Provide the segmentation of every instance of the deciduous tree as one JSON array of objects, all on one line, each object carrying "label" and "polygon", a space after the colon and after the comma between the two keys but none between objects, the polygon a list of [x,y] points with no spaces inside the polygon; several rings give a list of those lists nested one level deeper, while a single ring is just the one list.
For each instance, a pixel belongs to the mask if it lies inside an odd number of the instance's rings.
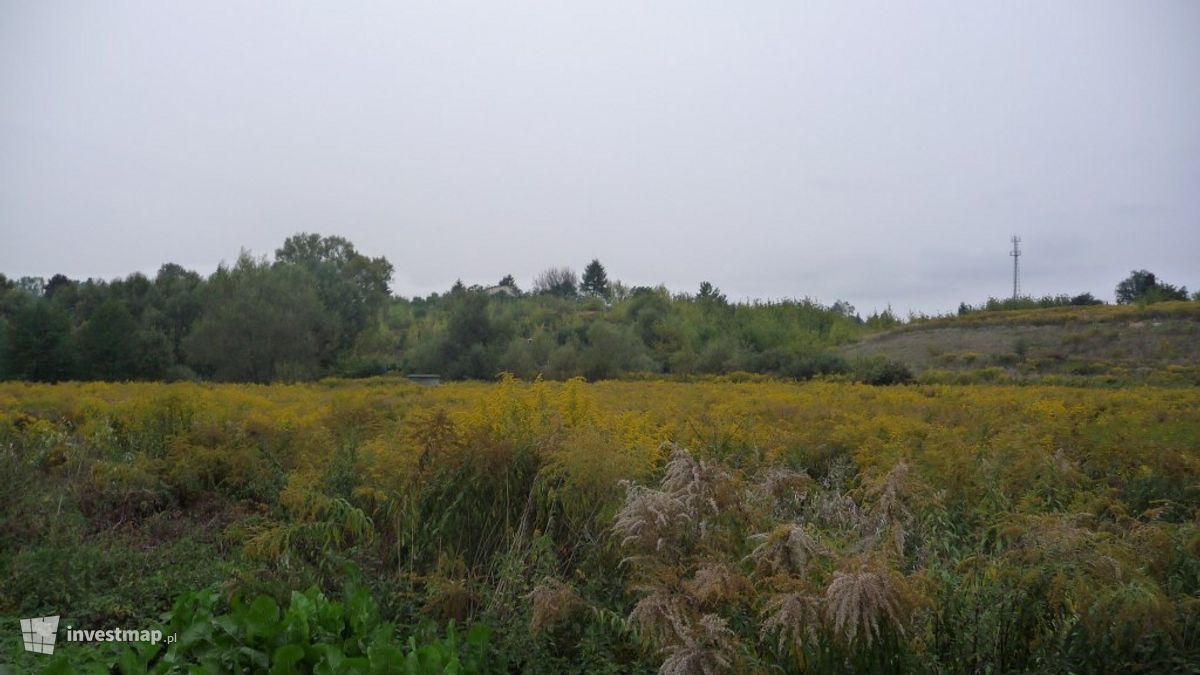
[{"label": "deciduous tree", "polygon": [[1155,302],[1173,300],[1188,300],[1186,287],[1179,288],[1159,281],[1154,273],[1144,270],[1136,270],[1131,272],[1130,276],[1120,282],[1116,288],[1116,299],[1119,304],[1127,304],[1137,302]]},{"label": "deciduous tree", "polygon": [[580,280],[574,271],[566,267],[553,267],[545,270],[534,280],[534,293],[554,295],[562,297],[577,297]]},{"label": "deciduous tree", "polygon": [[0,369],[6,378],[34,381],[54,382],[70,378],[73,374],[74,366],[70,343],[71,335],[71,323],[68,315],[63,309],[47,301],[39,299],[27,303],[13,315],[6,326],[0,359]]},{"label": "deciduous tree", "polygon": [[319,299],[311,275],[301,267],[289,265],[274,266],[243,253],[233,267],[220,267],[207,282],[204,313],[185,342],[185,351],[198,369],[220,380],[268,382],[278,379],[302,379],[319,375],[324,361],[332,350],[331,340],[335,334],[332,318]]},{"label": "deciduous tree", "polygon": [[318,297],[327,310],[337,317],[340,330],[339,343],[342,347],[348,346],[376,315],[390,296],[389,286],[394,268],[384,257],[370,258],[359,253],[351,242],[341,237],[333,236],[324,237],[314,233],[301,233],[288,238],[276,252],[276,263],[298,266],[306,270],[315,282]]}]

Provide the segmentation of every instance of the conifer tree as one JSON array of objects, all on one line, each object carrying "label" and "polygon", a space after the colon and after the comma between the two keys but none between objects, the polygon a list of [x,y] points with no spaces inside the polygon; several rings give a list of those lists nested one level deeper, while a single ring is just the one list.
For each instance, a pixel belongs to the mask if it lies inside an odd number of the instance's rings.
[{"label": "conifer tree", "polygon": [[610,293],[609,283],[606,272],[602,264],[597,259],[593,259],[586,267],[583,274],[581,287],[584,293],[607,298]]}]

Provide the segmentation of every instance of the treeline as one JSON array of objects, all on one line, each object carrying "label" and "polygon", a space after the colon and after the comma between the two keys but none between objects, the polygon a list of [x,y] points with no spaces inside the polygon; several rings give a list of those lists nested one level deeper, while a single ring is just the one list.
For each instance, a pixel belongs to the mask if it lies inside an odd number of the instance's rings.
[{"label": "treeline", "polygon": [[[686,376],[750,372],[797,379],[842,374],[877,384],[904,382],[912,376],[900,365],[877,360],[848,363],[830,349],[857,338],[865,331],[886,329],[902,323],[889,309],[863,318],[843,300],[827,306],[809,299],[731,304],[718,288],[704,281],[695,293],[673,293],[662,287],[629,286],[612,279],[598,259],[590,262],[580,276],[568,267],[551,267],[537,277],[527,292],[509,274],[492,286],[466,286],[459,280],[448,292],[410,299],[391,295],[392,266],[385,258],[362,255],[347,239],[301,233],[287,239],[270,260],[242,253],[233,265],[223,265],[207,278],[175,264],[164,264],[152,278],[137,273],[115,281],[29,278],[10,280],[0,274],[0,378],[52,382],[66,380],[128,380],[305,381],[327,376],[360,377],[389,373],[435,373],[447,379],[492,379],[504,371],[523,377],[608,379],[635,374]],[[1116,288],[1118,303],[1187,299],[1187,290],[1163,283],[1145,270],[1134,272]],[[958,313],[1101,303],[1088,293],[991,301],[979,306],[960,305]]]},{"label": "treeline", "polygon": [[[554,380],[581,375],[592,380],[613,378],[628,373],[686,375],[721,374],[742,371],[802,379],[825,373],[846,372],[849,366],[827,348],[856,338],[867,326],[845,302],[828,307],[807,299],[764,303],[729,303],[719,290],[706,283],[697,294],[672,294],[664,288],[640,287],[578,296],[541,292],[513,297],[460,288],[440,297],[395,301],[388,316],[388,334],[394,337],[410,371],[436,372],[453,379],[483,379],[503,371],[528,379],[540,375]],[[890,314],[870,318],[871,326],[896,322]]]},{"label": "treeline", "polygon": [[[1115,296],[1118,305],[1143,305],[1189,299],[1187,286],[1177,286],[1164,282],[1149,270],[1134,270],[1117,285]],[[986,302],[976,305],[970,305],[964,302],[958,304],[958,317],[981,312],[999,312],[1030,309],[1046,309],[1052,307],[1084,307],[1108,304],[1089,293],[1071,295],[1063,294],[1035,297],[1026,295],[1013,298],[988,298]],[[1191,294],[1190,299],[1200,301],[1200,292]],[[941,318],[937,317],[913,317],[918,318]]]},{"label": "treeline", "polygon": [[1023,296],[1012,298],[1002,298],[990,297],[986,302],[979,305],[970,305],[964,302],[960,304],[956,314],[960,317],[979,312],[1042,309],[1054,307],[1104,305],[1104,301],[1096,298],[1090,293],[1083,293],[1075,296],[1063,294],[1055,295],[1046,295],[1041,297]]},{"label": "treeline", "polygon": [[568,268],[549,268],[524,292],[509,275],[491,287],[455,285],[448,292],[410,299],[390,295],[393,267],[385,258],[364,256],[345,238],[300,233],[287,239],[271,261],[242,253],[233,265],[223,265],[207,278],[175,264],[164,264],[152,278],[138,273],[115,281],[0,277],[0,377],[33,381],[202,379],[255,382],[308,380],[326,376],[360,377],[392,372],[429,372],[450,379],[491,379],[503,371],[523,377],[606,379],[632,373],[691,375],[743,371],[799,378],[849,370],[849,366],[827,348],[854,339],[864,330],[899,324],[889,310],[861,319],[847,302],[825,306],[810,299],[732,304],[714,285],[704,282],[695,294],[673,294],[662,287],[630,287],[610,279],[599,261],[591,261],[581,277]]}]

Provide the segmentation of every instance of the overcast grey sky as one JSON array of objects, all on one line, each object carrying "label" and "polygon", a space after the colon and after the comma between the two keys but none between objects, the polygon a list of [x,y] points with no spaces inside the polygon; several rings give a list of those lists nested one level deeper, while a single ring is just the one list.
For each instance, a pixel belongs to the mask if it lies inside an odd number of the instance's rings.
[{"label": "overcast grey sky", "polygon": [[363,253],[386,256],[397,268],[393,291],[405,295],[447,289],[456,279],[487,284],[510,272],[524,285],[546,265],[582,265],[599,256],[613,278],[691,291],[708,278],[733,298],[811,296],[828,303],[842,297],[860,308],[936,311],[1010,292],[1009,235],[1024,237],[1023,287],[1032,294],[1091,291],[1111,301],[1113,285],[1133,268],[1149,268],[1171,283],[1200,286],[1200,1],[898,2],[394,2],[0,2],[0,273],[112,278],[174,261],[207,273],[243,248],[267,255],[297,230],[346,235]]}]

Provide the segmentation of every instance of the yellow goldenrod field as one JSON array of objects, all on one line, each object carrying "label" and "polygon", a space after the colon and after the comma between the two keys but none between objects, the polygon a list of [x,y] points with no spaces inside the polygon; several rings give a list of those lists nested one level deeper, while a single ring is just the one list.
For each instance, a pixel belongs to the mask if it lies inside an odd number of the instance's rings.
[{"label": "yellow goldenrod field", "polygon": [[[491,656],[517,670],[562,659],[629,669],[695,673],[701,663],[719,670],[924,670],[1103,670],[1195,664],[1200,627],[1200,392],[1194,389],[947,386],[874,387],[840,383],[522,382],[504,377],[499,383],[459,383],[427,388],[387,379],[301,385],[113,384],[0,384],[0,440],[7,486],[4,540],[11,542],[3,614],[17,614],[22,602],[71,604],[84,620],[126,620],[169,605],[179,583],[217,583],[228,595],[312,585],[333,594],[350,564],[400,626],[433,622],[485,623],[496,629]],[[135,575],[127,587],[94,594],[32,583],[37,562],[65,550],[98,575]],[[122,563],[92,559],[89,547],[128,549]]]}]

